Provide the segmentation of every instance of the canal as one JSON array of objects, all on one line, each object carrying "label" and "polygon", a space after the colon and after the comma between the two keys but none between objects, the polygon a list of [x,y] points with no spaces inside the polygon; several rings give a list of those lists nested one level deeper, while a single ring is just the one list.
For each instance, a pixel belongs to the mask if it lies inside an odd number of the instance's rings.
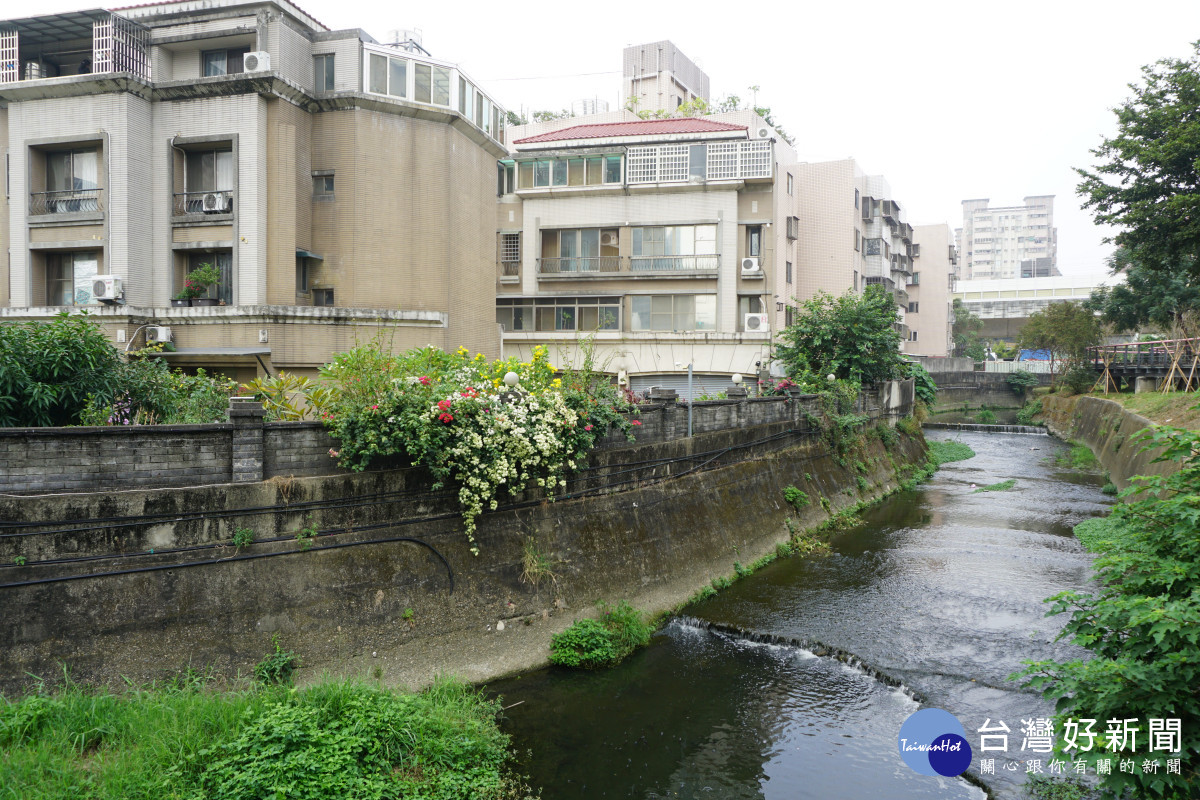
[{"label": "canal", "polygon": [[[1043,598],[1063,590],[1089,587],[1090,560],[1072,536],[1073,524],[1107,510],[1100,477],[1072,472],[1053,463],[1066,446],[1047,436],[930,431],[929,439],[956,439],[976,450],[975,458],[945,465],[920,489],[895,495],[861,515],[863,523],[836,536],[827,557],[782,559],[710,599],[685,608],[644,649],[613,670],[589,673],[552,668],[491,685],[509,707],[503,720],[518,753],[519,765],[547,800],[601,798],[984,798],[981,782],[997,798],[1021,798],[1027,759],[1049,757],[1022,750],[1021,721],[1052,715],[1050,704],[1006,679],[1026,659],[1077,657],[1085,651],[1055,640],[1062,618],[1046,618]],[[968,779],[917,776],[897,756],[897,734],[904,720],[923,705],[946,709],[961,719],[976,755]],[[979,730],[989,720],[1009,726],[1008,751],[978,752]],[[974,488],[1015,479],[1010,491],[976,492]],[[980,774],[981,754],[994,759],[995,774]]]}]

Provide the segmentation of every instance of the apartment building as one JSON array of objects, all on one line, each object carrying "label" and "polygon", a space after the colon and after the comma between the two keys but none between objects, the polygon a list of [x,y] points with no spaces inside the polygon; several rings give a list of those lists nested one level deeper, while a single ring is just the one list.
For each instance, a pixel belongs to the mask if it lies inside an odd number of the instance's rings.
[{"label": "apartment building", "polygon": [[1057,265],[1057,231],[1053,221],[1054,195],[1024,197],[1024,206],[990,207],[988,198],[963,200],[963,227],[957,231],[958,247],[961,254],[960,277],[966,280],[1052,277],[1061,275]]},{"label": "apartment building", "polygon": [[798,234],[794,177],[782,164],[795,163],[791,151],[755,113],[746,111],[704,117],[642,120],[625,111],[624,119],[572,120],[511,131],[512,157],[500,168],[496,320],[502,325],[504,352],[528,357],[535,346],[547,346],[558,363],[579,362],[583,338],[593,341],[598,364],[634,390],[663,385],[685,393],[688,365],[693,366],[695,395],[726,390],[734,372],[752,377],[769,364],[771,332],[781,327]]},{"label": "apartment building", "polygon": [[1030,316],[1055,302],[1073,301],[1078,303],[1087,300],[1094,289],[1104,286],[1113,286],[1124,282],[1124,275],[1105,275],[1099,278],[1088,278],[1068,275],[1035,278],[983,279],[957,282],[952,299],[958,299],[984,323],[979,335],[986,339],[992,339],[1015,343]]},{"label": "apartment building", "polygon": [[[395,349],[431,344],[500,355],[500,338],[494,319],[495,167],[504,154],[504,110],[458,66],[412,47],[382,45],[362,29],[332,31],[287,0],[183,0],[112,10],[91,10],[0,21],[0,147],[7,153],[7,191],[0,202],[0,320],[44,319],[64,310],[86,309],[100,319],[120,347],[142,344],[145,330],[167,329],[177,351],[164,355],[176,364],[215,368],[242,379],[269,371],[310,372],[339,352],[382,331]],[[171,307],[187,272],[204,263],[218,267],[221,280],[208,291],[213,307]]]},{"label": "apartment building", "polygon": [[789,265],[789,296],[802,303],[823,292],[836,296],[874,284],[881,285],[895,299],[902,338],[907,341],[912,335],[907,320],[910,299],[908,291],[921,249],[914,241],[914,227],[905,221],[905,214],[883,175],[866,175],[852,158],[838,161],[796,164],[788,168],[794,180],[798,222],[794,264]]},{"label": "apartment building", "polygon": [[908,336],[903,345],[904,353],[929,357],[947,357],[953,352],[952,327],[953,323],[952,296],[956,286],[957,250],[949,224],[914,226],[912,245],[913,259],[912,274],[908,277],[906,320]]},{"label": "apartment building", "polygon": [[700,98],[711,99],[709,76],[669,41],[664,41],[626,47],[623,52],[623,100],[626,107],[641,112],[674,112],[679,106]]}]

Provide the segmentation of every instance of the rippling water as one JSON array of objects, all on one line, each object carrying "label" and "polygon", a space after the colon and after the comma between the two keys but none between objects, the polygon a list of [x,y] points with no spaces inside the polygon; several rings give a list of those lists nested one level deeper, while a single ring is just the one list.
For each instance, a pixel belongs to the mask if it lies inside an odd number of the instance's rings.
[{"label": "rippling water", "polygon": [[[963,722],[973,746],[986,719],[1003,720],[1013,730],[1010,756],[1020,756],[1020,720],[1050,715],[1050,705],[1005,680],[1025,659],[1076,656],[1084,651],[1054,640],[1062,621],[1044,616],[1043,598],[1067,588],[1087,588],[1091,561],[1070,534],[1074,523],[1106,511],[1099,477],[1061,471],[1048,461],[1064,446],[1049,437],[935,432],[929,438],[958,438],[976,450],[976,458],[946,465],[920,490],[895,496],[864,514],[864,524],[838,537],[828,558],[785,559],[684,612],[690,616],[668,625],[647,648],[614,670],[592,674],[549,669],[491,687],[512,704],[505,721],[525,769],[548,798],[973,798],[984,793],[964,780],[919,776],[898,759],[896,738],[900,725],[922,702],[949,710]],[[796,645],[763,643],[704,629],[704,621],[824,645],[861,658],[863,669]],[[1023,768],[983,778],[998,797],[1017,797]],[[972,488],[1011,479],[1018,481],[1013,491],[974,493]],[[876,672],[901,682],[907,691],[877,679]]]}]

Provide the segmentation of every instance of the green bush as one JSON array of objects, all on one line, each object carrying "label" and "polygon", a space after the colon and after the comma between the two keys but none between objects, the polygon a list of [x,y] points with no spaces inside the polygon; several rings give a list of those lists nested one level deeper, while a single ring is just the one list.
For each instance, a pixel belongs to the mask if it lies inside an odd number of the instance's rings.
[{"label": "green bush", "polygon": [[552,637],[550,662],[556,665],[588,669],[594,669],[614,666],[638,648],[648,643],[653,629],[645,620],[643,614],[622,600],[613,608],[601,602],[601,616],[599,620],[589,618],[578,620],[566,630]]},{"label": "green bush", "polygon": [[915,394],[917,399],[930,406],[934,405],[936,401],[937,385],[923,365],[915,362],[909,362],[902,373],[903,377],[910,377],[914,379]]},{"label": "green bush", "polygon": [[[1181,758],[1182,774],[1144,772],[1137,757],[1133,771],[1116,771],[1102,777],[1102,788],[1109,797],[1166,798],[1178,800],[1196,797],[1196,764],[1200,752],[1200,636],[1200,538],[1196,534],[1200,510],[1200,432],[1155,426],[1141,436],[1147,448],[1161,453],[1153,463],[1177,461],[1179,469],[1166,476],[1139,476],[1136,488],[1124,492],[1125,502],[1115,507],[1107,523],[1084,523],[1076,528],[1084,545],[1105,551],[1093,563],[1100,589],[1095,592],[1066,591],[1048,599],[1052,613],[1071,615],[1060,636],[1090,651],[1090,658],[1031,663],[1015,677],[1056,703],[1058,730],[1069,719],[1167,719],[1180,720],[1180,750],[1160,753],[1163,758]],[[1067,760],[1082,760],[1091,775],[1099,758],[1132,757],[1109,749],[1107,735],[1101,731],[1091,750],[1062,753]]]},{"label": "green bush", "polygon": [[794,486],[788,485],[783,491],[784,499],[798,511],[810,504],[810,499],[808,494]]},{"label": "green bush", "polygon": [[1018,396],[1023,397],[1028,389],[1038,386],[1040,381],[1037,375],[1027,370],[1017,370],[1007,375],[1006,381],[1013,392]]},{"label": "green bush", "polygon": [[1096,384],[1098,376],[1094,369],[1088,364],[1084,363],[1072,366],[1061,375],[1058,380],[1058,387],[1066,387],[1076,394],[1083,394],[1091,391]]},{"label": "green bush", "polygon": [[996,414],[989,409],[983,408],[977,416],[977,421],[981,424],[995,424],[997,420]]},{"label": "green bush", "polygon": [[272,639],[274,650],[255,666],[254,673],[259,682],[264,685],[291,685],[295,671],[299,664],[299,659],[292,651],[283,651],[280,645],[278,634],[273,634]]},{"label": "green bush", "polygon": [[1036,425],[1035,418],[1042,413],[1042,402],[1040,398],[1027,401],[1018,411],[1016,417],[1016,422],[1021,425]]}]

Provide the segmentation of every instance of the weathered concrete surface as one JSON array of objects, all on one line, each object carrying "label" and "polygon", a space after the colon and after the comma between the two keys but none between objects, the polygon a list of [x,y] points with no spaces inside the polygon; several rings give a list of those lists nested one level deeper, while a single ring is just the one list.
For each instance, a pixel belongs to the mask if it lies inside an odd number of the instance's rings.
[{"label": "weathered concrete surface", "polygon": [[1151,463],[1159,451],[1146,451],[1136,437],[1139,432],[1154,425],[1151,421],[1110,400],[1084,395],[1065,397],[1055,394],[1042,396],[1042,420],[1051,433],[1063,439],[1082,442],[1091,449],[1116,486],[1122,489],[1130,485],[1130,479],[1136,475],[1168,475],[1178,470],[1176,462]]},{"label": "weathered concrete surface", "polygon": [[1007,382],[1005,374],[980,372],[945,372],[933,376],[938,386],[936,401],[931,410],[931,421],[951,423],[968,422],[977,422],[978,412],[985,406],[995,414],[997,423],[1012,424],[1016,422],[1016,412],[1024,403],[1023,397],[1015,393]]},{"label": "weathered concrete surface", "polygon": [[[532,499],[481,518],[477,537],[482,554],[472,557],[451,498],[428,492],[425,475],[414,469],[193,489],[157,490],[54,498],[53,516],[67,530],[71,519],[151,513],[160,515],[128,530],[103,522],[46,536],[0,537],[6,548],[18,537],[38,560],[102,554],[100,560],[3,568],[0,575],[0,690],[12,691],[29,682],[29,673],[53,678],[65,662],[81,681],[151,680],[187,665],[245,674],[268,650],[271,633],[303,659],[305,676],[378,674],[388,683],[421,686],[441,671],[478,681],[545,664],[550,636],[593,609],[594,601],[627,599],[650,613],[672,608],[737,562],[750,563],[788,537],[785,521],[797,515],[782,499],[783,488],[794,484],[812,496],[799,525],[815,524],[826,516],[817,500],[827,497],[833,510],[896,488],[896,466],[924,459],[924,440],[904,436],[890,449],[868,436],[866,451],[836,463],[819,437],[776,424],[603,451],[589,474],[573,487],[634,479],[615,493],[544,503]],[[527,545],[547,556],[554,574],[534,586],[520,578]],[[225,541],[235,525],[254,528],[258,542],[236,553],[232,548],[161,552]],[[42,498],[7,498],[0,519],[28,519]],[[309,551],[299,548],[294,531],[309,524],[323,530]],[[126,574],[20,585],[24,581],[123,570]],[[715,454],[774,433],[779,438],[708,461]],[[856,460],[866,469],[867,490],[858,492]],[[32,530],[8,524],[0,534]],[[700,460],[662,462],[701,453]]]}]

